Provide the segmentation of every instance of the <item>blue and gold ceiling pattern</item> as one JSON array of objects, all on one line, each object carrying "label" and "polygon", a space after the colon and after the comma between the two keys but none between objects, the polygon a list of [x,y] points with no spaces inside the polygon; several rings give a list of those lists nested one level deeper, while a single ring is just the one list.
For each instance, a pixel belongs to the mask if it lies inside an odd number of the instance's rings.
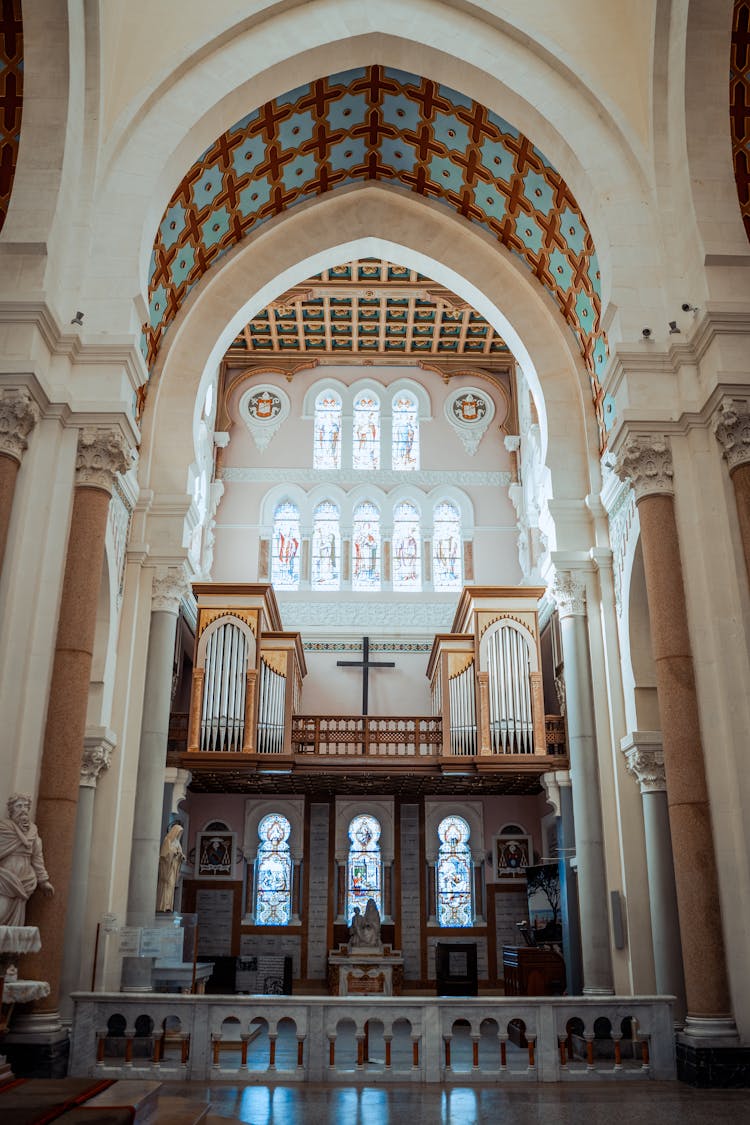
[{"label": "blue and gold ceiling pattern", "polygon": [[8,209],[15,174],[20,138],[23,92],[23,33],[21,0],[0,0],[0,229],[2,229]]},{"label": "blue and gold ceiling pattern", "polygon": [[149,291],[150,319],[144,327],[144,353],[150,366],[154,362],[165,333],[191,290],[216,260],[267,221],[296,205],[340,188],[375,180],[443,204],[486,231],[521,259],[557,302],[579,345],[589,371],[596,410],[603,436],[602,394],[598,377],[606,362],[606,339],[600,328],[600,274],[592,236],[567,183],[531,141],[486,107],[431,80],[381,66],[370,66],[323,78],[270,101],[237,122],[205,151],[183,178],[162,217],[152,254]]},{"label": "blue and gold ceiling pattern", "polygon": [[471,358],[487,363],[488,358],[512,359],[507,345],[482,316],[454,294],[414,270],[384,260],[366,259],[340,264],[294,287],[260,312],[244,328],[231,347],[233,359],[242,353],[252,356],[307,354],[323,359],[332,356],[416,357]]}]

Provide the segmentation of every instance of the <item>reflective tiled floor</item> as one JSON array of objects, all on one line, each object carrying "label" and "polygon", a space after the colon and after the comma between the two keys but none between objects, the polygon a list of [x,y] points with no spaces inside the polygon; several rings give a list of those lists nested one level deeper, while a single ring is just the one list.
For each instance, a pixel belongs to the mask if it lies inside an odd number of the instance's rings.
[{"label": "reflective tiled floor", "polygon": [[225,1119],[258,1125],[474,1125],[534,1125],[548,1122],[557,1125],[711,1125],[743,1125],[750,1120],[750,1091],[700,1091],[677,1083],[636,1082],[576,1083],[510,1089],[403,1085],[376,1086],[288,1085],[184,1084],[164,1083],[164,1093],[211,1103],[211,1120]]}]

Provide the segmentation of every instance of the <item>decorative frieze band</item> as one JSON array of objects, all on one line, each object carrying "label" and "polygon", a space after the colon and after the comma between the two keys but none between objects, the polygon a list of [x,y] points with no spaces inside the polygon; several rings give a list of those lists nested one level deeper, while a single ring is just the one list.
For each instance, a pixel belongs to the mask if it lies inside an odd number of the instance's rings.
[{"label": "decorative frieze band", "polygon": [[39,418],[39,408],[28,390],[24,387],[5,387],[0,394],[0,453],[11,457],[20,462],[28,445],[28,439]]},{"label": "decorative frieze band", "polygon": [[84,738],[84,747],[80,770],[80,787],[95,788],[101,773],[109,768],[115,744],[114,737],[108,734],[88,736]]},{"label": "decorative frieze band", "polygon": [[117,474],[124,474],[132,464],[131,448],[118,428],[110,427],[87,426],[81,428],[79,432],[76,466],[76,486],[101,488],[111,494]]},{"label": "decorative frieze band", "polygon": [[721,401],[713,418],[713,431],[721,447],[730,472],[742,465],[750,463],[750,400],[726,396]]},{"label": "decorative frieze band", "polygon": [[181,601],[190,593],[190,584],[184,568],[180,567],[168,568],[166,572],[155,577],[152,588],[152,612],[163,611],[177,614]]},{"label": "decorative frieze band", "polygon": [[561,618],[572,616],[584,616],[586,612],[586,589],[584,576],[572,570],[566,571],[558,570],[555,575],[552,591],[553,596],[558,608],[558,613]]},{"label": "decorative frieze band", "polygon": [[645,434],[634,434],[626,438],[617,455],[614,471],[623,480],[631,480],[637,504],[642,498],[650,495],[673,494],[673,471],[671,447],[668,438],[663,435],[647,433]]}]

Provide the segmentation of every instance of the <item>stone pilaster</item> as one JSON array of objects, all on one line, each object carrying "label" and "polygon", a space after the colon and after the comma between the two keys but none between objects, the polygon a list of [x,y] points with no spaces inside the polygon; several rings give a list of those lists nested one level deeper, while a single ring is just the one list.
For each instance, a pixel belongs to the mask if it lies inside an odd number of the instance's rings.
[{"label": "stone pilaster", "polygon": [[594,719],[594,708],[586,614],[586,591],[584,575],[573,569],[557,571],[553,591],[559,614],[564,668],[566,705],[576,853],[584,994],[608,994],[613,992],[613,976],[609,935],[607,890],[602,819]]},{"label": "stone pilaster", "polygon": [[663,751],[660,732],[634,732],[622,740],[621,747],[630,774],[637,780],[642,795],[651,923],[657,993],[676,996],[675,1019],[681,1023],[685,1013],[685,990],[675,882]]},{"label": "stone pilaster", "polygon": [[0,574],[2,569],[17,477],[23,455],[28,445],[28,439],[39,418],[38,406],[26,387],[4,387],[0,393]]},{"label": "stone pilaster", "polygon": [[686,1033],[706,1038],[736,1035],[732,1018],[722,929],[719,892],[697,698],[673,494],[673,471],[670,442],[666,436],[648,433],[634,433],[626,437],[618,452],[615,470],[620,477],[632,481],[638,508],[663,745],[665,774],[687,1001]]},{"label": "stone pilaster", "polygon": [[29,956],[23,970],[30,978],[50,980],[50,996],[36,1006],[49,1014],[58,1010],[65,927],[75,851],[76,820],[97,609],[110,497],[116,475],[125,472],[131,464],[131,450],[119,428],[112,426],[91,427],[80,430],[74,495],[41,762],[36,820],[42,839],[55,841],[49,859],[50,877],[56,892],[53,898],[34,897],[30,904],[31,923],[40,927],[44,952]]},{"label": "stone pilaster", "polygon": [[713,418],[713,430],[727,463],[734,492],[739,526],[748,577],[750,578],[750,398],[736,398],[724,397],[719,405]]}]

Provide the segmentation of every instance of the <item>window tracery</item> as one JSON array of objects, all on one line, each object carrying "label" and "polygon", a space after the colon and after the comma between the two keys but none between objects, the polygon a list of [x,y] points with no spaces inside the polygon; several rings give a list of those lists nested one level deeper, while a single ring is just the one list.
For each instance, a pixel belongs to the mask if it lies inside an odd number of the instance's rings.
[{"label": "window tracery", "polygon": [[289,590],[298,589],[300,576],[300,546],[301,538],[299,508],[290,501],[283,501],[275,508],[273,531],[271,581],[275,588]]},{"label": "window tracery", "polygon": [[418,406],[415,396],[407,392],[402,392],[395,395],[392,402],[392,469],[398,471],[407,471],[420,469],[420,444]]},{"label": "window tracery", "polygon": [[353,818],[350,823],[348,832],[350,843],[347,864],[347,921],[350,922],[356,906],[364,914],[368,899],[373,898],[378,909],[382,915],[382,867],[380,842],[381,826],[376,818],[368,814],[362,814]]},{"label": "window tracery", "polygon": [[255,921],[257,925],[289,925],[291,916],[292,861],[288,842],[291,831],[291,825],[287,818],[276,812],[263,817],[258,826],[260,842],[256,864],[256,888]]},{"label": "window tracery", "polygon": [[340,514],[338,506],[330,501],[323,501],[315,507],[312,542],[311,588],[318,590],[338,590],[340,585],[340,568],[341,552],[340,529]]},{"label": "window tracery", "polygon": [[470,927],[473,923],[472,894],[472,859],[468,842],[471,828],[463,817],[452,815],[443,819],[438,826],[438,835],[440,843],[436,868],[437,898],[437,919],[439,927]]},{"label": "window tracery", "polygon": [[419,513],[415,505],[407,501],[403,501],[394,508],[393,529],[393,589],[417,591],[421,590],[421,535]]},{"label": "window tracery", "polygon": [[369,501],[364,501],[354,510],[352,544],[352,589],[360,591],[381,589],[381,547],[380,514],[375,505]]},{"label": "window tracery", "polygon": [[341,468],[341,437],[342,403],[340,396],[334,390],[325,390],[318,395],[315,405],[314,428],[315,439],[313,461],[313,468],[320,470],[335,470]]},{"label": "window tracery", "polygon": [[455,504],[448,502],[442,502],[435,505],[433,519],[433,584],[435,590],[459,590],[462,585],[461,547],[462,538],[460,512]]},{"label": "window tracery", "polygon": [[380,466],[380,402],[375,394],[368,391],[361,394],[355,399],[353,413],[353,468],[357,470],[378,470]]}]

